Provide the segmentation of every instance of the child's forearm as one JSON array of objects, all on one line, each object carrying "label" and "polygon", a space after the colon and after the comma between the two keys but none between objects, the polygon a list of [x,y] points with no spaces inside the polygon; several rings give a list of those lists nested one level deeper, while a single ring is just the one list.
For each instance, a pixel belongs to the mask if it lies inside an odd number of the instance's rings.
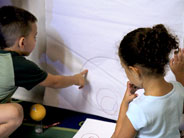
[{"label": "child's forearm", "polygon": [[48,73],[48,75],[46,79],[42,82],[39,84],[42,86],[53,88],[64,88],[75,84],[76,82],[76,77],[74,76],[69,76],[53,75]]},{"label": "child's forearm", "polygon": [[112,137],[112,138],[116,138],[116,135],[118,135],[120,131],[123,124],[123,121],[126,115],[126,113],[128,109],[128,103],[126,103],[123,101],[121,105],[119,115],[116,126],[115,131]]},{"label": "child's forearm", "polygon": [[137,93],[136,95],[135,92],[137,89],[138,88],[134,86],[136,85],[131,84],[128,80],[127,85],[127,87],[123,100],[121,104],[119,115],[116,126],[115,131],[112,136],[112,138],[119,138],[126,137],[130,137],[132,138],[136,132],[137,131],[133,128],[126,115],[127,109],[128,111],[129,104],[133,99],[137,97]]},{"label": "child's forearm", "polygon": [[83,87],[84,87],[85,83],[85,77],[88,71],[86,70],[85,70],[80,73],[76,74],[72,76],[55,75],[48,73],[48,74],[45,80],[40,83],[39,85],[47,87],[56,88],[63,88],[68,87],[72,85],[78,85],[79,87],[79,89]]},{"label": "child's forearm", "polygon": [[54,81],[53,79],[53,84],[49,87],[56,88],[65,88],[76,84],[76,80],[77,81],[74,76],[66,76],[56,75],[54,79],[56,80]]}]

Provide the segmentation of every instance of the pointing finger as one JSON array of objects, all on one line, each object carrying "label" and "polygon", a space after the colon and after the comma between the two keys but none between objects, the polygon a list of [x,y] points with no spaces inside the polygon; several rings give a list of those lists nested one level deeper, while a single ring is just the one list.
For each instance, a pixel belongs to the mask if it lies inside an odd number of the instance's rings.
[{"label": "pointing finger", "polygon": [[82,75],[83,75],[87,74],[88,70],[85,70],[80,73]]}]

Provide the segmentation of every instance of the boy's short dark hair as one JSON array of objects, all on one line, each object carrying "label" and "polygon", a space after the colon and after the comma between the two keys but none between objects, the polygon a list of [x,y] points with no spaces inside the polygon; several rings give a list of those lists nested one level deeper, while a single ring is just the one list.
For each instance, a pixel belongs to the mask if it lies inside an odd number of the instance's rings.
[{"label": "boy's short dark hair", "polygon": [[13,46],[16,40],[20,37],[24,36],[24,37],[28,36],[31,31],[31,23],[35,23],[37,20],[37,19],[34,15],[27,11],[23,9],[13,6],[4,6],[0,8],[0,49],[2,49]]}]

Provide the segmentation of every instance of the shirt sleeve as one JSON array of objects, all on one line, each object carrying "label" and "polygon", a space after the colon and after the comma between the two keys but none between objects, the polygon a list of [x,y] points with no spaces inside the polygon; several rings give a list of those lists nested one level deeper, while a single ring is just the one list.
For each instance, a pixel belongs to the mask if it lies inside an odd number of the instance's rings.
[{"label": "shirt sleeve", "polygon": [[129,104],[128,111],[127,110],[126,114],[128,118],[132,124],[136,131],[138,131],[142,128],[146,126],[146,118],[143,112],[137,105],[132,102]]},{"label": "shirt sleeve", "polygon": [[23,57],[19,56],[19,57],[14,58],[13,65],[14,63],[14,70],[15,82],[15,86],[22,87],[23,87],[28,90],[32,89],[35,86],[41,82],[46,79],[47,75],[47,73],[41,69],[34,63],[32,61],[28,60]]}]

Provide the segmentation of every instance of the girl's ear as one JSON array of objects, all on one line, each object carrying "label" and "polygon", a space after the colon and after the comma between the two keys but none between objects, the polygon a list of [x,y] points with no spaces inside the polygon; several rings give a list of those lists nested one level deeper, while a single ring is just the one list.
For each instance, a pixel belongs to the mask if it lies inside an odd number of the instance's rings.
[{"label": "girl's ear", "polygon": [[139,68],[131,66],[127,67],[129,68],[129,70],[133,72],[136,76],[140,77],[141,75]]},{"label": "girl's ear", "polygon": [[24,49],[25,45],[25,37],[22,37],[19,39],[18,46],[20,49]]}]

